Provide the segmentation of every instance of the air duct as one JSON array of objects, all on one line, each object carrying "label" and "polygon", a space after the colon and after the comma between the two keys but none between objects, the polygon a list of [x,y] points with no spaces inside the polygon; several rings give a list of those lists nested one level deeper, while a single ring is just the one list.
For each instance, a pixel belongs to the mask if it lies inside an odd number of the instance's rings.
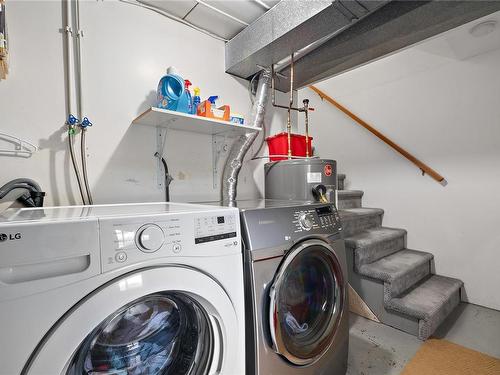
[{"label": "air duct", "polygon": [[281,73],[283,78],[276,82],[276,89],[288,93],[289,83],[290,69],[288,57],[294,52],[295,59],[295,78],[294,87],[298,89],[365,64],[466,23],[500,10],[500,1],[494,0],[321,0],[312,1],[289,0],[282,1],[243,30],[226,44],[226,72],[248,80],[262,66],[270,66],[275,64],[275,71]]},{"label": "air duct", "polygon": [[[231,205],[235,201],[237,194],[237,190],[238,176],[241,169],[244,158],[246,154],[258,135],[257,131],[240,136],[234,143],[230,151],[224,168],[222,180],[222,201],[227,202]],[[271,70],[263,70],[259,75],[258,84],[252,111],[250,125],[257,128],[262,128],[264,120],[266,106],[271,79]]]}]

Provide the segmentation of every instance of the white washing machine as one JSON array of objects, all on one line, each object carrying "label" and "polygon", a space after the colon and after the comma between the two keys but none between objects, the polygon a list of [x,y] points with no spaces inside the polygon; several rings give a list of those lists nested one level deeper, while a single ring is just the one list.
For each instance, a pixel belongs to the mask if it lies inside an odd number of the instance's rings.
[{"label": "white washing machine", "polygon": [[2,375],[145,374],[244,374],[245,358],[243,275],[239,215],[237,209],[185,204],[152,203],[139,204],[8,210],[0,218],[0,362]]}]

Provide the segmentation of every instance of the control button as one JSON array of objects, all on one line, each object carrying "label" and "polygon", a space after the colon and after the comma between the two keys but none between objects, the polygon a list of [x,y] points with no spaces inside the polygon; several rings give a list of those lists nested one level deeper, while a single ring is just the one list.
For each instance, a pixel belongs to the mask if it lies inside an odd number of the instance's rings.
[{"label": "control button", "polygon": [[299,223],[302,228],[303,229],[307,231],[311,230],[313,226],[313,223],[310,217],[305,213],[304,213],[299,216]]},{"label": "control button", "polygon": [[175,243],[172,248],[173,252],[175,253],[179,253],[181,251],[182,247],[179,243]]},{"label": "control button", "polygon": [[159,226],[152,224],[147,224],[140,228],[137,233],[136,242],[141,251],[148,252],[154,252],[161,248],[164,242],[164,235],[163,231]]},{"label": "control button", "polygon": [[127,259],[127,254],[124,252],[118,252],[115,256],[115,260],[120,263],[125,262]]}]

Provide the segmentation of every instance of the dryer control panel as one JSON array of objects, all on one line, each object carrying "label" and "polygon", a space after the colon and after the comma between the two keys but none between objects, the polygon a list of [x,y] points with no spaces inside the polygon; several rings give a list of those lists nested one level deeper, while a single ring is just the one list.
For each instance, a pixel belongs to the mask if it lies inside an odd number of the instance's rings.
[{"label": "dryer control panel", "polygon": [[342,226],[339,214],[333,204],[323,204],[319,203],[301,204],[286,203],[286,201],[282,201],[276,204],[289,204],[289,206],[280,206],[259,208],[253,209],[251,208],[242,210],[242,225],[244,229],[245,246],[250,250],[259,249],[266,249],[283,246],[285,248],[298,241],[310,236],[319,236],[327,238],[341,238]]},{"label": "dryer control panel", "polygon": [[317,207],[308,209],[295,211],[293,214],[295,228],[294,232],[299,233],[305,231],[317,230],[338,231],[342,230],[338,213],[333,206],[329,205]]}]

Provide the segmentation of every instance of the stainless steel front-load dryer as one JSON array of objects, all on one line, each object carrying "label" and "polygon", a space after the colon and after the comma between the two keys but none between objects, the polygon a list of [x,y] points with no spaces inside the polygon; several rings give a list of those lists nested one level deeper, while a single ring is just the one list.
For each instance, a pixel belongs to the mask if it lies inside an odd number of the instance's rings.
[{"label": "stainless steel front-load dryer", "polygon": [[289,201],[239,201],[238,206],[241,212],[242,234],[245,246],[246,310],[247,374],[270,375],[304,375],[315,374],[342,375],[346,374],[348,351],[348,325],[347,270],[344,243],[341,236],[342,230],[337,211],[332,204],[308,204]]}]

